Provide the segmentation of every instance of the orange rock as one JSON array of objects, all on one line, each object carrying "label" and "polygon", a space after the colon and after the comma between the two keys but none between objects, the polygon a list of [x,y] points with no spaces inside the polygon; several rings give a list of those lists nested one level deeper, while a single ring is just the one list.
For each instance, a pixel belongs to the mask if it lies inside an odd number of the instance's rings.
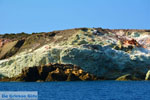
[{"label": "orange rock", "polygon": [[82,68],[81,70],[80,68],[78,72],[80,73],[78,74],[80,74],[84,73],[83,72]]},{"label": "orange rock", "polygon": [[80,75],[78,71],[77,70],[73,70],[72,73],[73,74],[77,76],[79,76]]},{"label": "orange rock", "polygon": [[141,45],[135,40],[133,39],[131,40],[125,40],[123,43],[123,44],[128,45],[134,45],[138,47]]},{"label": "orange rock", "polygon": [[81,75],[79,78],[82,80],[91,80],[90,77],[89,73],[88,73],[84,75]]},{"label": "orange rock", "polygon": [[66,69],[65,72],[65,74],[68,74],[72,72],[72,69]]}]

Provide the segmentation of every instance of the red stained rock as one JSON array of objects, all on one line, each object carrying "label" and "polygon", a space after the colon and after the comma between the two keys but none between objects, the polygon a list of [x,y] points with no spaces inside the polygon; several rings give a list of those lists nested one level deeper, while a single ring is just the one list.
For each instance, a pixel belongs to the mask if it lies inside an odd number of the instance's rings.
[{"label": "red stained rock", "polygon": [[125,40],[123,43],[123,44],[128,45],[133,45],[138,47],[141,46],[135,39],[131,39],[133,40]]}]

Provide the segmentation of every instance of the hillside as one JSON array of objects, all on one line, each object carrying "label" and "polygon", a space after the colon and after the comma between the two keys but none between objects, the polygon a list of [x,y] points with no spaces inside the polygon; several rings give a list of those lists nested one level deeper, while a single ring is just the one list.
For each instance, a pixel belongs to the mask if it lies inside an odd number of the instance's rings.
[{"label": "hillside", "polygon": [[[21,80],[24,76],[23,72],[26,68],[27,72],[32,73],[31,77],[34,72],[37,73],[36,71],[30,71],[33,67],[38,69],[42,66],[53,65],[57,64],[64,67],[64,68],[58,68],[62,70],[60,72],[65,72],[68,68],[66,70],[64,65],[74,66],[78,66],[78,69],[84,70],[85,75],[92,77],[88,80],[130,80],[144,80],[149,69],[150,63],[150,30],[141,30],[119,29],[113,29],[91,28],[78,28],[76,29],[71,29],[58,31],[29,34],[24,33],[22,34],[6,34],[0,36],[0,74],[1,80],[6,79],[4,80],[10,81],[16,79],[22,81],[27,81],[25,80]],[[76,80],[84,80],[80,77],[73,73],[78,79]],[[48,81],[59,81],[59,80],[53,80],[52,78]],[[39,78],[35,80],[29,80],[31,81],[42,80]],[[60,78],[66,74],[62,74],[58,73],[60,74]],[[150,79],[148,73],[146,79]],[[49,70],[49,74],[50,73],[55,70]],[[73,67],[68,69],[73,70]],[[53,66],[47,66],[51,68]],[[54,79],[57,77],[53,76]],[[57,68],[56,67],[57,71],[59,72]],[[62,80],[64,81],[68,79]]]}]

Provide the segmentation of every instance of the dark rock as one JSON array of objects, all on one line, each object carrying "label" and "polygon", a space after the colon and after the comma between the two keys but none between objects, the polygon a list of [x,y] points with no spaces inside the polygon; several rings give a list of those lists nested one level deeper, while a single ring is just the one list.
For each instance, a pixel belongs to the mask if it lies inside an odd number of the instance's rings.
[{"label": "dark rock", "polygon": [[40,78],[41,80],[45,80],[47,77],[49,73],[50,72],[56,70],[56,68],[52,67],[48,67],[51,65],[47,66],[43,66],[39,67],[39,72]]},{"label": "dark rock", "polygon": [[63,72],[64,71],[58,68],[56,70],[49,73],[45,81],[66,81],[67,79],[67,75]]},{"label": "dark rock", "polygon": [[22,71],[22,73],[21,77],[22,77],[24,81],[37,81],[38,80],[40,76],[38,70],[38,68],[36,67],[29,67],[31,68],[27,68]]},{"label": "dark rock", "polygon": [[68,64],[64,65],[66,64],[50,64],[46,65],[31,67],[27,67],[22,70],[22,73],[15,77],[10,78],[6,77],[0,79],[0,81],[20,81],[31,82],[35,82],[52,81],[78,81],[93,80],[97,80],[98,78],[93,75],[86,72],[81,69],[80,68],[80,67],[75,66]]},{"label": "dark rock", "polygon": [[81,79],[77,76],[71,73],[69,73],[69,74],[66,81],[81,81]]}]

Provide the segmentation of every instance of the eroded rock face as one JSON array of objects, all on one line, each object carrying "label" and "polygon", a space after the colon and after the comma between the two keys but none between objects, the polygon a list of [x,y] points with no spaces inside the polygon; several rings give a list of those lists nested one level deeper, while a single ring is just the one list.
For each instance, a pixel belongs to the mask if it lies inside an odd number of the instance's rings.
[{"label": "eroded rock face", "polygon": [[[70,64],[80,66],[83,70],[95,75],[104,79],[115,79],[123,75],[128,74],[134,74],[137,76],[144,76],[148,70],[148,66],[150,66],[150,48],[149,41],[150,33],[149,31],[139,30],[110,30],[94,29],[87,28],[83,29],[78,29],[74,30],[72,34],[66,31],[58,33],[59,34],[52,35],[51,42],[48,42],[44,45],[38,48],[34,48],[33,44],[33,48],[25,50],[12,57],[8,59],[1,60],[0,63],[0,70],[1,76],[12,77],[13,77],[22,73],[22,69],[23,69],[28,66],[28,67],[39,66],[51,63],[56,64],[54,63],[65,64]],[[53,73],[48,73],[45,71],[43,75],[51,77],[54,75],[55,76],[60,75],[58,75],[55,70]],[[74,75],[70,74],[69,73],[70,77],[74,77]],[[86,75],[85,75],[81,78],[85,79]]]},{"label": "eroded rock face", "polygon": [[22,70],[22,73],[14,77],[10,78],[4,77],[6,78],[1,78],[0,81],[18,81],[33,82],[38,81],[36,82],[51,81],[85,81],[98,80],[100,79],[95,76],[91,74],[84,71],[79,67],[71,65],[57,64],[47,64],[49,65],[42,66],[26,67]]}]

